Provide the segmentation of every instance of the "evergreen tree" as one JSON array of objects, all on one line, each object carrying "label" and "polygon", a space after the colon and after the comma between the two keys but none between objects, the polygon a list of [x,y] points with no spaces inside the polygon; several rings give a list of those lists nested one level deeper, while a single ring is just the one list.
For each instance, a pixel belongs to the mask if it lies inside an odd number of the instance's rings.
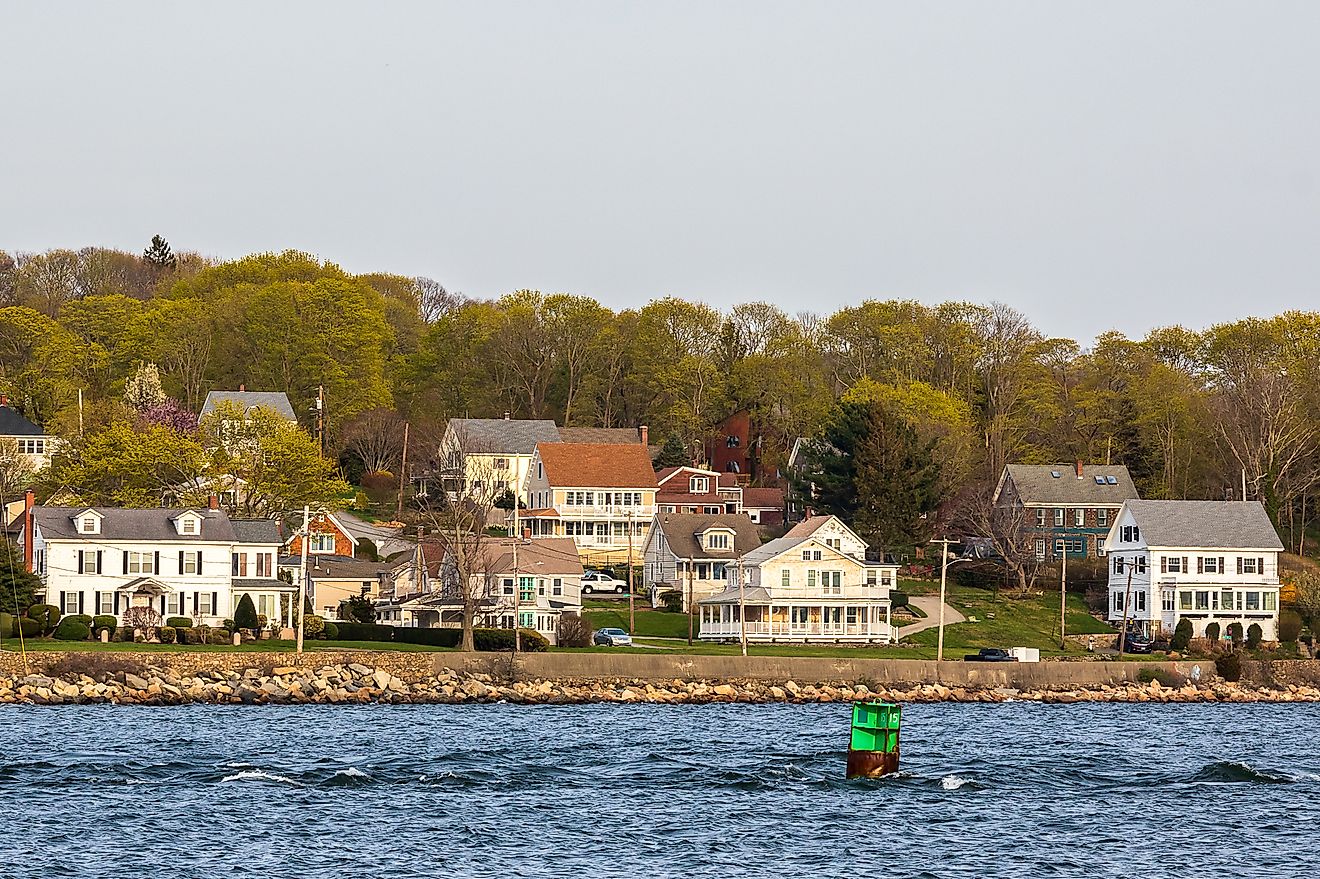
[{"label": "evergreen tree", "polygon": [[40,578],[35,574],[27,571],[22,557],[15,544],[5,540],[0,542],[0,611],[18,615],[32,605],[35,601],[35,593],[41,586]]},{"label": "evergreen tree", "polygon": [[670,432],[667,437],[654,463],[657,469],[669,467],[675,467],[690,466],[692,462],[687,449],[680,435],[676,432]]},{"label": "evergreen tree", "polygon": [[250,594],[244,593],[235,610],[233,618],[234,626],[239,630],[245,629],[254,631],[259,628],[259,620],[255,606]]},{"label": "evergreen tree", "polygon": [[873,545],[889,550],[910,548],[924,543],[929,537],[928,515],[938,507],[940,471],[934,457],[934,443],[921,440],[914,428],[889,407],[877,401],[854,401],[840,402],[821,442],[812,444],[808,452],[808,466],[798,480],[803,496],[814,496],[813,506],[820,512],[839,516]]},{"label": "evergreen tree", "polygon": [[173,253],[167,241],[161,235],[154,235],[149,246],[144,252],[143,257],[145,261],[158,268],[174,268],[177,264],[177,258]]}]

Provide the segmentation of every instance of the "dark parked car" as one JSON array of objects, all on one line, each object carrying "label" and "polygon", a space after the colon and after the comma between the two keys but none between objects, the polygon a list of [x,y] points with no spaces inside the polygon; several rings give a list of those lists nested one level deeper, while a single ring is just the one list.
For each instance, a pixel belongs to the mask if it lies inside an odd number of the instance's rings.
[{"label": "dark parked car", "polygon": [[1002,648],[981,648],[977,654],[969,654],[964,656],[964,661],[971,662],[1017,662],[1017,658],[1012,656],[1008,651]]},{"label": "dark parked car", "polygon": [[1150,639],[1138,632],[1128,632],[1123,644],[1124,652],[1135,654],[1151,654],[1153,649],[1153,644]]}]

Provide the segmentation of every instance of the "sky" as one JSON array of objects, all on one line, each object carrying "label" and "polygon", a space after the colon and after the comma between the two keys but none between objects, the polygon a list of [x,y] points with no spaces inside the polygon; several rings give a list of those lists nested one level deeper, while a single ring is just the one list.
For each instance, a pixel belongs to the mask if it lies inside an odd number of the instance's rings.
[{"label": "sky", "polygon": [[1320,112],[1320,2],[698,2],[67,3],[8,3],[0,65],[0,250],[101,245],[140,251],[157,232],[179,249],[225,258],[288,247],[311,252],[351,270],[426,275],[470,296],[493,297],[522,288],[590,295],[617,309],[671,294],[723,307],[756,299],[822,314],[870,298],[1003,301],[1027,313],[1045,333],[1087,340],[1110,328],[1138,337],[1157,325],[1195,326],[1315,306],[1320,255]]}]

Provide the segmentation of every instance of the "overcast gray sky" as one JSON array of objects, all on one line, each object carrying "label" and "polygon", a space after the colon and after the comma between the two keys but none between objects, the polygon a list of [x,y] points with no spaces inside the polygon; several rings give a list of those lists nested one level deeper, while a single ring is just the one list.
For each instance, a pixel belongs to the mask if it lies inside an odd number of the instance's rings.
[{"label": "overcast gray sky", "polygon": [[870,298],[1003,300],[1027,312],[1044,331],[1088,339],[1110,327],[1138,336],[1156,324],[1196,325],[1317,305],[1320,126],[1320,3],[1146,3],[623,3],[13,3],[6,4],[0,78],[5,120],[0,138],[0,250],[99,245],[141,250],[155,232],[182,248],[230,258],[261,250],[303,248],[354,270],[426,274],[472,296],[494,296],[522,287],[587,294],[617,308],[672,294],[724,306],[754,298],[821,312]]}]

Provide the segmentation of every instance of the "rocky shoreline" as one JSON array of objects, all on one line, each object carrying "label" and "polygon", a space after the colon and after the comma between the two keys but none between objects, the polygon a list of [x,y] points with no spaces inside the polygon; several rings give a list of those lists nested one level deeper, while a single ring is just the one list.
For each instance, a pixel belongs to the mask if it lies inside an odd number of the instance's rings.
[{"label": "rocky shoreline", "polygon": [[1062,689],[982,688],[933,684],[881,687],[824,683],[682,680],[532,680],[511,682],[490,674],[447,670],[409,682],[384,669],[353,663],[301,668],[290,666],[185,674],[149,665],[130,670],[0,677],[0,704],[64,705],[106,703],[132,705],[233,704],[437,704],[498,703],[566,705],[600,703],[671,704],[742,703],[822,703],[880,700],[913,703],[945,702],[990,703],[1029,701],[1054,704],[1109,702],[1197,703],[1202,702],[1320,702],[1320,687],[1292,685],[1259,686],[1216,679],[1177,687],[1160,685],[1159,681]]}]

